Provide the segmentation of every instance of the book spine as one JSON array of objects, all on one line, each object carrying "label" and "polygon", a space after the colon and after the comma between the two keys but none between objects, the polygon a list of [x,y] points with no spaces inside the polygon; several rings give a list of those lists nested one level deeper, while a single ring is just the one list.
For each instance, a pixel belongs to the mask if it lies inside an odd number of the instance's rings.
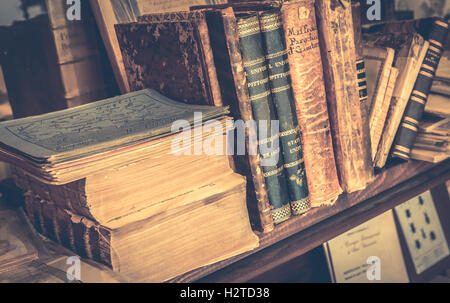
[{"label": "book spine", "polygon": [[338,168],[341,185],[345,191],[349,193],[364,189],[370,180],[373,173],[370,163],[367,163],[367,153],[371,153],[363,142],[362,131],[362,122],[356,68],[355,64],[356,58],[350,0],[316,0],[316,10],[319,29],[319,41],[324,69],[324,76],[335,150],[336,161]]},{"label": "book spine", "polygon": [[263,160],[272,157],[272,159],[278,157],[277,165],[262,165],[262,170],[265,178],[265,182],[270,204],[272,208],[272,217],[275,224],[280,223],[288,219],[291,215],[283,164],[279,148],[270,153],[265,153],[261,146],[266,144],[270,150],[274,143],[278,138],[279,134],[263,135],[261,131],[261,127],[266,129],[267,133],[271,133],[271,123],[275,119],[273,101],[271,97],[267,67],[264,52],[258,14],[253,13],[242,17],[237,18],[237,25],[240,42],[240,46],[251,104],[253,116],[257,124],[258,134],[258,149]]},{"label": "book spine", "polygon": [[399,68],[399,73],[390,104],[385,124],[378,148],[374,163],[376,168],[380,168],[384,167],[391,150],[394,139],[402,118],[414,85],[414,82],[418,75],[421,63],[425,57],[429,44],[421,35],[414,33],[407,40],[403,45],[398,52],[396,60],[395,67]]},{"label": "book spine", "polygon": [[372,144],[370,132],[370,104],[368,101],[367,82],[364,58],[363,52],[362,39],[361,16],[361,6],[359,2],[352,2],[352,16],[354,35],[354,41],[355,47],[357,80],[359,96],[362,124],[362,129],[361,127],[365,159],[364,163],[367,174],[368,182],[374,179],[374,173],[372,159]]},{"label": "book spine", "polygon": [[414,87],[408,102],[403,118],[396,136],[395,142],[393,147],[392,156],[408,160],[410,157],[411,148],[414,143],[418,131],[419,123],[422,117],[425,106],[435,73],[439,63],[447,35],[449,24],[444,20],[439,18],[434,21],[428,41],[429,47],[425,57],[420,68],[419,74],[415,82]]},{"label": "book spine", "polygon": [[289,65],[284,34],[282,27],[281,13],[278,11],[261,12],[260,19],[260,25],[265,49],[266,63],[268,68],[269,82],[272,96],[280,126],[280,138],[281,148],[289,192],[291,210],[294,215],[299,215],[304,213],[312,207],[309,199],[302,148],[298,124],[293,108],[294,104],[294,100],[291,83]]},{"label": "book spine", "polygon": [[[222,24],[215,26],[210,26],[209,29],[218,29],[211,33],[212,44],[217,46],[213,48],[218,75],[223,88],[222,93],[224,100],[231,100],[236,99],[232,104],[232,111],[236,113],[246,123],[253,120],[252,109],[247,84],[247,80],[244,73],[244,67],[240,50],[236,19],[232,8],[226,8],[214,13],[220,14]],[[268,195],[265,186],[265,182],[261,166],[261,159],[259,153],[255,154],[250,153],[249,138],[256,138],[256,129],[251,127],[245,129],[246,151],[248,163],[247,175],[250,170],[249,189],[252,194],[248,195],[248,200],[249,213],[251,221],[257,228],[263,232],[268,232],[272,231],[274,227]],[[226,45],[224,46],[216,44],[215,37],[220,41],[224,41]]]},{"label": "book spine", "polygon": [[378,121],[371,129],[371,137],[374,144],[372,147],[372,156],[374,161],[377,152],[379,143],[381,138],[388,113],[395,86],[399,72],[398,68],[392,67],[390,73],[388,83],[385,94],[383,102],[377,117]]},{"label": "book spine", "polygon": [[55,57],[49,61],[56,64],[58,76],[62,85],[59,97],[66,102],[64,108],[70,107],[66,100],[75,98],[82,95],[85,103],[106,98],[108,92],[101,64],[99,50],[94,29],[94,19],[89,4],[82,4],[81,8],[83,17],[82,20],[68,21],[66,17],[66,9],[63,3],[57,0],[47,0],[46,2],[50,24],[51,38],[54,49],[46,54]]},{"label": "book spine", "polygon": [[314,1],[307,0],[288,3],[284,3],[281,9],[289,64],[296,111],[302,142],[304,161],[310,199],[312,207],[334,203],[342,192],[338,179],[333,148],[323,76],[323,70],[320,52],[314,5]]},{"label": "book spine", "polygon": [[35,227],[38,232],[80,255],[82,257],[89,258],[107,265],[111,267],[110,231],[82,216],[76,215],[67,210],[62,209],[53,203],[41,198],[29,190],[25,195],[25,202],[27,215]]},{"label": "book spine", "polygon": [[200,49],[201,55],[203,58],[202,62],[209,89],[210,99],[210,104],[216,106],[223,106],[223,102],[221,94],[220,86],[218,81],[216,69],[214,62],[213,51],[212,53],[211,47],[208,28],[204,12],[202,12],[202,18],[196,19],[192,21],[196,23],[196,31],[199,38],[201,48]]},{"label": "book spine", "polygon": [[[368,108],[367,100],[368,100],[367,84],[367,80],[365,66],[362,43],[361,12],[361,6],[359,2],[352,2],[352,15],[354,31],[355,46],[356,56],[356,64],[358,84],[359,95],[361,107],[363,112],[363,108]],[[367,116],[362,115],[366,122],[368,123]]]}]

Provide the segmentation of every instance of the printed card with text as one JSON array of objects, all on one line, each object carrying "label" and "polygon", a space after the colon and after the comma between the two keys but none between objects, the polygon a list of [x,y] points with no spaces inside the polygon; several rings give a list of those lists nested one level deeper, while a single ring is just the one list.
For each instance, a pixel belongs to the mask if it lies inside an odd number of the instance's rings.
[{"label": "printed card with text", "polygon": [[390,210],[348,231],[329,241],[324,244],[325,251],[332,281],[336,283],[404,283],[409,282],[407,271],[405,266],[392,210]]}]

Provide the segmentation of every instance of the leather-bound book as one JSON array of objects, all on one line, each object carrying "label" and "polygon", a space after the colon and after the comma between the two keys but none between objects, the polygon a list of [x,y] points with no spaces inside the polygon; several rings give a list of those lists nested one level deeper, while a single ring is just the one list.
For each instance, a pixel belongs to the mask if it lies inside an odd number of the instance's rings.
[{"label": "leather-bound book", "polygon": [[[210,8],[205,11],[208,27],[210,34],[210,41],[214,57],[215,64],[224,104],[230,106],[230,111],[236,119],[240,119],[246,123],[253,120],[252,108],[250,102],[246,76],[244,73],[244,67],[241,54],[235,14],[232,7],[226,8]],[[273,230],[274,226],[271,214],[271,210],[261,166],[261,158],[259,153],[250,153],[249,138],[256,137],[256,128],[247,127],[245,130],[245,155],[241,155],[237,153],[233,156],[234,164],[234,169],[239,173],[247,176],[248,187],[247,194],[247,206],[249,210],[250,220],[254,229],[264,232],[269,232]]]},{"label": "leather-bound book", "polygon": [[295,108],[290,76],[289,64],[287,56],[286,45],[282,23],[281,14],[279,10],[272,11],[264,12],[260,14],[260,24],[265,50],[266,62],[268,69],[269,81],[271,92],[275,107],[276,115],[279,121],[280,129],[280,142],[290,198],[291,210],[294,215],[299,215],[306,212],[312,207],[309,199],[302,148],[298,124],[295,112]]},{"label": "leather-bound book", "polygon": [[324,68],[324,75],[330,120],[332,129],[336,160],[342,188],[347,192],[353,192],[364,189],[374,173],[366,155],[372,151],[366,149],[367,145],[364,141],[362,129],[362,123],[356,67],[355,63],[356,59],[351,4],[349,0],[316,0],[316,7],[317,21],[319,29],[319,40]]},{"label": "leather-bound book", "polygon": [[[337,175],[331,135],[323,76],[323,71],[319,45],[314,5],[314,1],[307,0],[284,3],[281,9],[289,63],[296,110],[302,141],[304,161],[310,198],[312,207],[334,203],[342,192]],[[299,16],[299,12],[304,13]]]},{"label": "leather-bound book", "polygon": [[434,22],[428,39],[429,47],[425,57],[423,61],[407,106],[394,143],[392,155],[403,159],[408,159],[418,131],[419,125],[425,106],[435,73],[439,63],[445,42],[447,37],[449,24],[443,19],[437,18]]},{"label": "leather-bound book", "polygon": [[[250,99],[252,107],[253,116],[257,124],[258,134],[258,146],[262,159],[262,169],[264,174],[266,187],[272,209],[272,217],[275,224],[280,223],[288,219],[291,215],[288,192],[284,170],[283,161],[279,146],[274,145],[279,139],[279,133],[274,134],[271,132],[273,120],[276,120],[275,111],[270,89],[269,80],[262,38],[259,21],[258,13],[251,13],[242,15],[237,17],[237,24],[241,51]],[[268,147],[266,152],[264,146]],[[264,134],[264,127],[267,132]]]},{"label": "leather-bound book", "polygon": [[189,12],[165,13],[140,16],[137,23],[116,24],[115,27],[131,92],[145,88],[152,88],[173,99],[188,103],[204,105],[214,105],[219,106],[223,104],[209,40],[209,35],[205,15],[202,11]]},{"label": "leather-bound book", "polygon": [[363,50],[362,38],[361,17],[361,6],[359,2],[352,2],[352,16],[354,35],[354,39],[356,58],[356,63],[357,79],[359,94],[362,124],[362,129],[361,129],[364,147],[365,162],[368,181],[369,183],[374,177],[374,173],[372,160],[372,143],[370,131],[370,103],[368,102],[367,81]]}]

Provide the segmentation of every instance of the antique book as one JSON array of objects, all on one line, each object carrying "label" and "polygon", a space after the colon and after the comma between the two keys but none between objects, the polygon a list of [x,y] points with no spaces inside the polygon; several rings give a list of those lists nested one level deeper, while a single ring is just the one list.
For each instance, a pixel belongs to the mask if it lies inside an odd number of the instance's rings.
[{"label": "antique book", "polygon": [[[430,89],[431,93],[439,94],[447,96],[450,96],[450,51],[444,50],[441,56],[441,60],[440,61]],[[424,107],[427,107],[429,102],[430,97]]]},{"label": "antique book", "polygon": [[436,115],[442,117],[450,117],[450,97],[438,94],[436,94],[430,93],[428,97],[428,101],[426,102],[424,112],[428,114]]},{"label": "antique book", "polygon": [[437,68],[434,80],[441,80],[450,81],[450,50],[444,50],[441,55],[441,58]]},{"label": "antique book", "polygon": [[352,229],[325,243],[324,247],[333,283],[405,283],[409,282],[408,274],[405,265],[392,210],[390,210]]},{"label": "antique book", "polygon": [[[252,109],[240,49],[239,39],[235,15],[232,7],[222,8],[213,7],[205,10],[206,18],[210,35],[210,41],[212,49],[222,96],[225,104],[229,106],[231,114],[237,119],[242,119],[244,123],[251,123],[253,119]],[[272,216],[263,174],[261,167],[261,159],[260,154],[251,152],[249,138],[256,138],[256,129],[252,127],[245,127],[245,154],[243,155],[237,152],[233,156],[234,167],[235,171],[243,175],[247,176],[248,187],[247,196],[247,205],[249,210],[250,220],[254,228],[263,232],[270,232],[274,227]]]},{"label": "antique book", "polygon": [[240,46],[251,104],[252,108],[253,116],[257,125],[258,135],[258,149],[262,158],[262,170],[264,174],[266,187],[270,203],[272,207],[272,217],[275,224],[280,223],[288,219],[291,215],[288,192],[283,160],[280,150],[279,141],[280,132],[273,133],[273,121],[276,120],[276,114],[270,88],[269,79],[258,13],[251,13],[237,16],[237,26],[240,42]]},{"label": "antique book", "polygon": [[187,11],[191,6],[202,5],[219,5],[224,4],[228,2],[227,0],[173,0],[169,1],[165,0],[135,0],[141,12],[145,14],[152,13],[159,13],[172,12]]},{"label": "antique book", "polygon": [[422,120],[419,125],[419,130],[411,150],[411,157],[412,159],[436,163],[440,162],[450,157],[450,117],[443,118],[432,116],[427,116],[422,118]]},{"label": "antique book", "polygon": [[185,193],[176,199],[185,201],[177,207],[166,210],[154,215],[148,215],[143,212],[126,215],[106,224],[99,224],[83,216],[76,214],[69,210],[61,208],[53,202],[47,201],[30,191],[26,193],[26,209],[32,223],[39,232],[75,252],[82,257],[95,260],[106,265],[122,276],[134,282],[162,282],[197,268],[223,260],[258,247],[258,237],[252,232],[248,219],[245,197],[245,179],[237,174],[232,173],[224,176],[222,184],[212,182],[207,186]]},{"label": "antique book", "polygon": [[364,57],[363,52],[362,30],[361,17],[361,3],[352,1],[352,17],[354,29],[355,37],[355,47],[357,58],[356,65],[357,63],[358,82],[359,92],[361,104],[365,105],[361,107],[369,107],[366,101],[368,100],[367,81],[367,77]]},{"label": "antique book", "polygon": [[[223,126],[218,135],[220,139],[227,130],[223,116],[229,111],[222,107],[189,105],[171,100],[152,90],[147,89],[93,103],[44,115],[13,120],[0,123],[0,158],[24,169],[47,183],[62,184],[81,179],[87,175],[112,166],[118,166],[144,159],[152,154],[149,150],[153,149],[156,154],[162,151],[170,155],[175,156],[180,153],[200,154],[209,147],[194,143],[206,137],[214,138],[217,131],[211,135],[211,128],[203,129],[203,124],[212,119],[219,118]],[[186,135],[187,144],[176,135],[180,133]],[[214,146],[214,140],[209,145]],[[177,139],[173,142],[174,134]],[[197,148],[192,152],[193,147]]]},{"label": "antique book", "polygon": [[364,143],[361,130],[362,123],[356,66],[356,58],[351,7],[350,1],[324,0],[319,0],[315,2],[319,37],[319,42],[324,70],[324,76],[331,127],[333,138],[335,155],[341,186],[348,193],[364,189],[373,177],[373,168],[367,156],[371,151],[366,149],[368,145]]},{"label": "antique book", "polygon": [[399,72],[398,68],[392,67],[390,72],[388,84],[384,98],[383,104],[381,108],[381,112],[378,115],[378,122],[376,127],[373,131],[373,135],[372,139],[374,143],[375,147],[372,148],[372,156],[374,160],[375,158],[379,144],[386,121],[395,86],[396,85]]},{"label": "antique book", "polygon": [[364,44],[363,51],[367,69],[368,85],[368,92],[371,110],[380,106],[383,100],[388,83],[390,73],[393,63],[395,55],[394,49],[387,47],[381,47],[374,45],[370,41],[365,43]]},{"label": "antique book", "polygon": [[131,91],[147,88],[152,88],[173,99],[194,104],[221,106],[223,104],[211,48],[205,13],[200,11],[186,12],[152,14],[139,17],[137,23],[116,24],[115,26]]},{"label": "antique book", "polygon": [[[291,78],[295,104],[302,142],[304,162],[307,178],[309,195],[312,207],[334,203],[342,192],[337,173],[327,107],[322,64],[320,53],[314,5],[313,1],[285,2],[281,9],[289,63],[291,72]],[[299,11],[305,14],[299,15]]]},{"label": "antique book", "polygon": [[[370,109],[371,103],[369,102],[368,91],[368,81],[364,55],[362,36],[361,13],[361,5],[357,0],[355,3],[353,0],[351,4],[352,8],[352,17],[354,34],[354,38],[356,58],[356,68],[360,103],[362,124],[362,129],[361,129],[364,147],[364,151],[370,151],[373,149],[371,132],[370,131]],[[365,155],[366,158],[365,162],[372,167],[373,158],[372,158],[371,154],[366,152]],[[373,179],[374,169],[368,168],[369,175],[368,176],[369,180]]]},{"label": "antique book", "polygon": [[[66,7],[63,2],[56,0],[47,0],[46,4],[48,13],[29,20],[15,22],[11,27],[11,36],[7,45],[8,49],[3,67],[9,95],[15,118],[39,114],[75,106],[85,103],[105,98],[115,91],[115,85],[114,80],[109,78],[107,65],[100,55],[101,49],[97,42],[96,29],[89,5],[84,3],[81,7],[83,16],[82,21],[68,21],[66,17]],[[37,83],[35,79],[41,79]]]},{"label": "antique book", "polygon": [[[136,22],[138,17],[142,14],[170,12],[187,10],[191,4],[205,4],[205,0],[188,1],[182,0],[173,1],[155,0],[90,0],[91,6],[110,61],[113,69],[115,78],[122,93],[128,93],[130,91],[122,56],[114,27],[114,25],[119,23]],[[215,0],[212,2],[222,3],[227,1]]]},{"label": "antique book", "polygon": [[416,33],[392,33],[382,35],[377,37],[371,36],[370,39],[377,39],[376,45],[387,47],[392,47],[396,52],[395,67],[399,69],[399,73],[389,108],[383,132],[377,150],[374,163],[376,167],[380,168],[384,167],[390,152],[393,141],[407,104],[408,99],[412,91],[415,79],[419,73],[420,64],[425,56],[429,43],[423,37]]},{"label": "antique book", "polygon": [[252,13],[259,12],[276,9],[280,9],[282,1],[278,0],[262,0],[254,1],[252,0],[248,1],[233,0],[223,3],[219,3],[216,1],[217,4],[212,4],[214,3],[199,5],[194,5],[190,6],[190,10],[214,9],[223,9],[231,7],[236,13]]},{"label": "antique book", "polygon": [[409,159],[410,150],[417,134],[419,122],[421,119],[428,96],[436,70],[438,67],[441,55],[447,36],[449,24],[444,19],[438,18],[434,21],[428,40],[429,47],[425,57],[421,64],[420,71],[414,85],[413,90],[404,113],[403,119],[398,130],[393,147],[392,155],[404,159]]},{"label": "antique book", "polygon": [[270,89],[275,108],[276,115],[279,121],[280,143],[289,193],[292,214],[299,215],[308,211],[311,207],[308,192],[300,133],[296,116],[293,93],[291,84],[289,64],[287,57],[286,42],[282,25],[281,13],[278,9],[272,11],[262,12],[260,15],[260,25],[263,41],[268,72]]},{"label": "antique book", "polygon": [[364,48],[364,57],[367,68],[368,90],[370,107],[369,118],[370,134],[372,145],[372,159],[374,159],[377,150],[379,139],[380,138],[374,134],[380,133],[383,128],[389,106],[389,103],[385,102],[386,91],[389,84],[390,76],[395,53],[395,51],[391,48],[379,47],[366,45]]},{"label": "antique book", "polygon": [[394,208],[403,233],[416,273],[420,274],[442,259],[448,256],[450,252],[445,234],[442,228],[439,216],[436,210],[432,196],[430,191],[427,191]]},{"label": "antique book", "polygon": [[449,152],[447,151],[431,150],[428,148],[423,148],[423,146],[419,146],[415,144],[414,144],[412,149],[411,152],[411,159],[433,163],[439,163],[449,158],[450,156]]}]

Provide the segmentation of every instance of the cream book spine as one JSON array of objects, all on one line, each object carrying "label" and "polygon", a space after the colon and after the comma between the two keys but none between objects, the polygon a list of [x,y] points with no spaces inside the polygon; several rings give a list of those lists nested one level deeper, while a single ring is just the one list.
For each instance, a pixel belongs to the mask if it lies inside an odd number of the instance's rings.
[{"label": "cream book spine", "polygon": [[393,142],[407,104],[408,100],[413,88],[416,79],[420,69],[421,64],[428,50],[429,42],[423,39],[419,34],[415,34],[413,38],[406,56],[399,56],[396,60],[395,66],[399,69],[399,74],[389,109],[387,119],[375,159],[375,167],[381,168],[385,166]]},{"label": "cream book spine", "polygon": [[378,147],[382,134],[386,120],[393,93],[398,76],[399,71],[398,68],[392,67],[390,72],[388,84],[384,98],[383,102],[380,108],[380,112],[378,114],[377,123],[371,129],[371,142],[373,142],[372,147],[372,160],[374,160],[377,152]]},{"label": "cream book spine", "polygon": [[374,135],[376,130],[384,126],[384,122],[382,117],[383,115],[383,109],[386,92],[389,82],[390,75],[395,52],[393,48],[368,47],[364,49],[364,56],[366,61],[372,60],[381,61],[380,68],[377,74],[375,91],[372,96],[370,113],[369,118],[369,124],[372,147],[372,155],[374,150],[375,152],[378,145],[376,145],[379,140],[374,140]]}]

